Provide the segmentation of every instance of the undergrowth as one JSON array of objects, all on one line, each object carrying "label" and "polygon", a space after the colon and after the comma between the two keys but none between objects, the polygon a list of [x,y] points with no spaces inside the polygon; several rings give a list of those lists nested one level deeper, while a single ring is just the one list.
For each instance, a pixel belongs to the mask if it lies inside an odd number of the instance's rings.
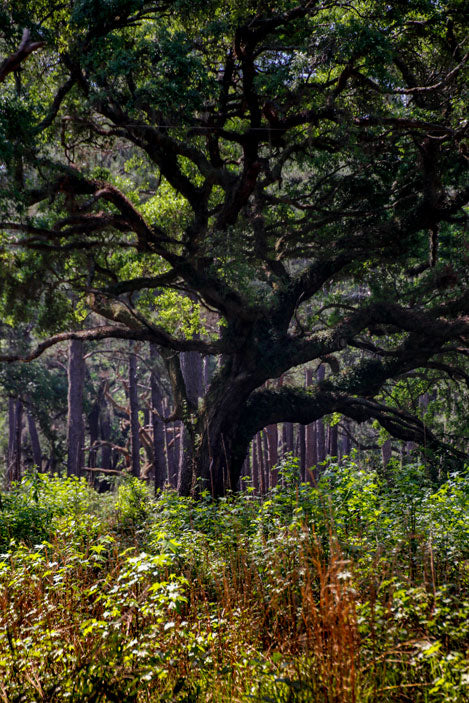
[{"label": "undergrowth", "polygon": [[262,500],[249,487],[240,495],[227,497],[215,503],[205,494],[196,502],[167,491],[155,498],[144,483],[129,478],[108,496],[97,495],[83,480],[31,475],[0,500],[0,700],[10,703],[43,702],[176,701],[189,703],[241,701],[292,703],[465,703],[469,698],[469,480],[464,474],[453,476],[437,491],[426,481],[424,468],[414,465],[388,471],[386,478],[353,463],[327,466],[317,486],[299,483],[297,460],[289,458],[281,468],[281,482]]}]

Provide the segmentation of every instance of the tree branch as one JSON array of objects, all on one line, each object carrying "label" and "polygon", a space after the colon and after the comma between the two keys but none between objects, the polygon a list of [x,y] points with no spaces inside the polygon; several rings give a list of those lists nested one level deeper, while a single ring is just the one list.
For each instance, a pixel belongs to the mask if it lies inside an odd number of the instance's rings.
[{"label": "tree branch", "polygon": [[29,56],[33,52],[41,48],[45,45],[45,42],[39,41],[34,42],[30,41],[30,29],[24,29],[21,42],[17,51],[4,60],[0,67],[0,83],[4,81],[9,74],[19,69],[21,65]]}]

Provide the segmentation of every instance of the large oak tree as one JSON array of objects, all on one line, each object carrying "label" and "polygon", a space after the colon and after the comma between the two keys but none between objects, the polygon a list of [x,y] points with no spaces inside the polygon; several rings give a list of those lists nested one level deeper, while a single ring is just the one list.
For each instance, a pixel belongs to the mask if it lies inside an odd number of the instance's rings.
[{"label": "large oak tree", "polygon": [[[174,415],[185,422],[193,444],[180,487],[187,494],[199,477],[216,496],[236,485],[249,441],[261,428],[276,422],[309,423],[335,411],[357,421],[376,420],[393,436],[437,448],[441,443],[418,418],[385,403],[381,391],[408,374],[432,368],[466,380],[460,359],[467,357],[469,299],[465,231],[467,201],[467,54],[462,3],[455,0],[408,0],[400,2],[306,0],[215,2],[148,0],[71,0],[67,3],[26,0],[5,3],[2,16],[4,68],[0,125],[2,209],[3,305],[10,316],[29,315],[39,332],[56,332],[28,353],[5,351],[4,359],[31,359],[59,340],[116,338],[147,341],[156,345],[165,361],[174,391]],[[222,361],[202,402],[197,407],[185,388],[179,357],[184,351],[219,356]],[[310,389],[268,383],[295,367],[312,361],[327,363],[332,372]],[[91,310],[103,323],[83,330],[77,324],[76,310]]]}]

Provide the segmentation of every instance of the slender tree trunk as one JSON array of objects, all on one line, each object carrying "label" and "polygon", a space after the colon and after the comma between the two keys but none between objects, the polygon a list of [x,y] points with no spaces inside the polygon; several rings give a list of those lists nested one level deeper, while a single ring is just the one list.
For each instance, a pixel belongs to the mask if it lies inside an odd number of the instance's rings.
[{"label": "slender tree trunk", "polygon": [[150,343],[150,350],[151,372],[150,380],[151,392],[151,403],[152,411],[151,422],[153,430],[154,458],[154,469],[155,491],[163,487],[167,478],[167,470],[165,452],[164,424],[160,418],[156,413],[162,414],[163,410],[161,393],[157,378],[156,362],[158,357],[158,353],[156,345]]},{"label": "slender tree trunk", "polygon": [[253,438],[251,447],[252,463],[252,480],[253,486],[255,493],[259,493],[259,486],[260,488],[259,479],[259,464],[257,448],[257,436]]},{"label": "slender tree trunk", "polygon": [[90,446],[88,457],[88,467],[97,467],[97,457],[98,449],[93,445],[98,441],[99,437],[100,404],[99,399],[99,392],[98,397],[92,407],[88,415],[89,438]]},{"label": "slender tree trunk", "polygon": [[35,421],[30,409],[28,407],[27,412],[27,417],[28,427],[32,450],[33,458],[33,463],[37,468],[39,472],[42,471],[42,455],[39,438],[37,430]]},{"label": "slender tree trunk", "polygon": [[180,432],[182,423],[178,422],[174,422],[167,428],[168,434],[168,439],[169,455],[168,459],[169,471],[169,478],[172,487],[176,488],[177,486],[179,473],[180,451]]},{"label": "slender tree trunk", "polygon": [[[197,408],[199,400],[202,396],[204,391],[204,377],[202,356],[197,352],[185,352],[180,355],[181,370],[186,390],[187,398],[194,407]],[[181,424],[180,437],[180,451],[178,475],[178,491],[182,494],[187,494],[191,491],[194,475],[194,454],[192,434],[192,430],[187,423]]]},{"label": "slender tree trunk", "polygon": [[330,427],[329,436],[329,454],[333,457],[338,458],[338,430],[337,425],[333,425],[335,426]]},{"label": "slender tree trunk", "polygon": [[298,429],[299,447],[300,469],[301,475],[301,481],[305,481],[306,475],[306,438],[305,440],[306,430],[305,425],[300,424]]},{"label": "slender tree trunk", "polygon": [[71,340],[69,350],[68,377],[68,424],[67,441],[68,447],[67,474],[79,476],[83,473],[84,457],[83,389],[84,385],[85,366],[83,355],[83,342],[80,340]]},{"label": "slender tree trunk", "polygon": [[[315,468],[317,464],[317,447],[316,426],[316,421],[305,426],[305,460],[306,476],[307,480],[312,480],[312,475],[309,469]],[[306,387],[311,387],[314,382],[314,375],[312,369],[306,368]]]},{"label": "slender tree trunk", "polygon": [[[316,423],[317,449],[317,462],[319,463],[323,462],[326,458],[327,452],[326,448],[325,435],[325,431],[324,422],[321,420],[317,420]],[[317,372],[317,380],[319,384],[324,380],[325,376],[325,368],[322,363]]]},{"label": "slender tree trunk", "polygon": [[18,482],[21,478],[21,453],[22,441],[23,419],[23,402],[19,399],[15,399],[13,407],[9,413],[10,426],[9,427],[9,446],[10,450],[7,476],[9,486],[13,481]]},{"label": "slender tree trunk", "polygon": [[387,469],[386,468],[391,458],[392,452],[392,444],[391,439],[387,439],[382,446],[381,450],[382,456],[383,469]]},{"label": "slender tree trunk", "polygon": [[[110,410],[104,398],[103,400],[103,405],[100,416],[100,438],[105,442],[110,442],[111,438],[111,421]],[[103,444],[101,451],[101,467],[104,469],[110,469],[112,462],[112,448],[107,444]]]},{"label": "slender tree trunk", "polygon": [[266,492],[270,490],[271,486],[271,466],[269,458],[269,444],[266,429],[262,430],[262,441],[264,461],[264,478],[265,488]]},{"label": "slender tree trunk", "polygon": [[[341,451],[342,457],[350,455],[351,449],[351,442],[349,434],[345,431],[342,436],[342,447]],[[349,424],[347,420],[344,420],[343,423],[346,430],[349,428]]]},{"label": "slender tree trunk", "polygon": [[178,445],[179,449],[178,455],[179,453],[177,476],[177,487],[179,494],[186,495],[192,490],[193,476],[193,466],[192,462],[193,458],[193,446],[190,433],[184,423],[180,424]]},{"label": "slender tree trunk", "polygon": [[265,459],[263,450],[262,431],[257,436],[258,467],[259,469],[259,486],[260,494],[264,495],[266,491],[265,474]]},{"label": "slender tree trunk", "polygon": [[8,448],[6,464],[6,471],[7,479],[10,480],[10,467],[13,455],[13,451],[15,440],[15,430],[16,408],[16,399],[10,396],[9,395],[8,404],[8,426],[9,430],[8,439]]},{"label": "slender tree trunk", "polygon": [[278,478],[278,471],[277,467],[279,459],[278,452],[278,426],[274,424],[266,427],[265,430],[267,438],[269,450],[270,479],[270,486],[273,487],[277,484]]},{"label": "slender tree trunk", "polygon": [[133,348],[133,342],[130,346],[129,363],[129,395],[130,417],[130,433],[131,455],[131,472],[133,476],[140,477],[140,449],[139,426],[138,411],[139,413],[137,379],[137,358]]},{"label": "slender tree trunk", "polygon": [[294,430],[293,423],[289,422],[283,422],[283,454],[289,453],[293,453],[294,449]]}]

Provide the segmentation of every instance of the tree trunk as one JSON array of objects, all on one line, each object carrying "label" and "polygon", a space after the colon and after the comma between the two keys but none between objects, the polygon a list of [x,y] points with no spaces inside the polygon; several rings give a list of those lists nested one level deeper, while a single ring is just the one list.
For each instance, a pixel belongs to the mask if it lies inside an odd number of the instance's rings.
[{"label": "tree trunk", "polygon": [[343,423],[345,430],[342,436],[341,449],[341,453],[342,457],[350,455],[351,449],[351,442],[350,437],[347,431],[349,427],[349,424],[347,420],[344,420]]},{"label": "tree trunk", "polygon": [[154,470],[155,490],[162,489],[167,478],[167,469],[165,453],[164,424],[157,413],[162,414],[163,410],[162,397],[159,385],[157,381],[157,375],[156,362],[158,357],[158,353],[156,345],[150,343],[150,350],[151,372],[150,380],[151,392],[151,405],[152,411],[151,422],[153,430],[154,458]]},{"label": "tree trunk", "polygon": [[88,415],[89,438],[90,446],[88,457],[88,467],[97,467],[97,455],[98,451],[95,445],[99,438],[99,427],[100,411],[99,392],[98,397],[91,409]]},{"label": "tree trunk", "polygon": [[278,428],[277,424],[273,424],[266,427],[265,430],[267,437],[269,452],[270,480],[270,486],[273,487],[277,484],[278,478],[278,468],[276,468],[279,460],[278,453]]},{"label": "tree trunk", "polygon": [[262,432],[258,433],[256,438],[257,442],[258,461],[259,477],[259,491],[261,495],[264,495],[266,491],[265,476],[265,459],[263,449]]},{"label": "tree trunk", "polygon": [[8,426],[9,430],[8,439],[8,448],[6,462],[6,470],[7,480],[10,480],[10,467],[13,455],[15,439],[15,429],[16,407],[16,399],[10,396],[9,395],[8,404]]},{"label": "tree trunk", "polygon": [[259,465],[257,449],[257,437],[254,437],[252,441],[251,450],[252,461],[251,462],[251,475],[252,483],[255,493],[259,493]]},{"label": "tree trunk", "polygon": [[[318,464],[322,462],[326,459],[327,452],[326,448],[325,435],[325,431],[324,422],[321,420],[317,420],[316,425],[317,449],[317,462]],[[324,380],[325,376],[325,367],[322,363],[317,372],[317,380],[319,384]]]},{"label": "tree trunk", "polygon": [[306,475],[306,454],[305,425],[300,424],[298,429],[299,447],[300,469],[301,481],[305,481]]},{"label": "tree trunk", "polygon": [[264,478],[265,488],[266,492],[270,490],[271,486],[271,474],[269,456],[269,446],[266,429],[262,430],[262,441],[264,461]]},{"label": "tree trunk", "polygon": [[335,458],[338,458],[338,429],[336,425],[330,427],[329,432],[329,455]]},{"label": "tree trunk", "polygon": [[84,450],[83,392],[85,369],[83,354],[83,341],[74,339],[70,343],[69,352],[68,375],[68,417],[67,440],[68,449],[67,470],[67,475],[74,475],[79,476],[83,473],[84,457]]},{"label": "tree trunk", "polygon": [[[109,407],[103,398],[103,405],[100,416],[100,438],[105,442],[110,442],[111,438],[111,419]],[[101,454],[101,467],[107,470],[111,468],[112,450],[110,446],[106,443],[102,445]]]},{"label": "tree trunk", "polygon": [[382,455],[383,470],[384,468],[385,470],[391,458],[392,452],[392,444],[391,439],[387,439],[383,444],[381,449]]},{"label": "tree trunk", "polygon": [[27,412],[27,417],[28,427],[32,450],[34,464],[37,468],[39,472],[42,471],[42,455],[39,438],[37,430],[35,421],[30,409],[28,407]]},{"label": "tree trunk", "polygon": [[[311,480],[312,475],[309,469],[315,468],[317,464],[317,448],[316,425],[316,421],[305,426],[305,460],[306,476],[307,480]],[[314,382],[314,375],[312,370],[308,368],[306,371],[306,386],[307,388],[312,386]]]},{"label": "tree trunk", "polygon": [[[204,377],[202,357],[198,352],[185,352],[180,355],[181,370],[184,381],[187,397],[189,401],[194,408],[198,408],[198,403],[204,392]],[[180,436],[180,450],[177,487],[180,494],[186,494],[191,491],[194,477],[193,450],[193,428],[189,425],[190,419],[181,425]]]},{"label": "tree trunk", "polygon": [[166,428],[168,443],[168,467],[170,484],[173,488],[177,487],[179,472],[180,452],[179,448],[180,444],[179,438],[181,426],[181,422],[175,422]]},{"label": "tree trunk", "polygon": [[130,418],[130,433],[131,455],[131,472],[133,476],[140,477],[140,449],[139,426],[138,412],[139,412],[138,400],[137,377],[137,357],[133,350],[133,343],[130,344],[129,365],[129,396]]},{"label": "tree trunk", "polygon": [[13,482],[18,482],[21,478],[21,450],[22,440],[23,418],[23,402],[19,399],[11,399],[12,404],[9,403],[9,452],[7,478],[8,486]]},{"label": "tree trunk", "polygon": [[283,439],[283,453],[285,454],[294,452],[294,430],[293,423],[289,422],[284,422],[283,425],[282,437]]}]

